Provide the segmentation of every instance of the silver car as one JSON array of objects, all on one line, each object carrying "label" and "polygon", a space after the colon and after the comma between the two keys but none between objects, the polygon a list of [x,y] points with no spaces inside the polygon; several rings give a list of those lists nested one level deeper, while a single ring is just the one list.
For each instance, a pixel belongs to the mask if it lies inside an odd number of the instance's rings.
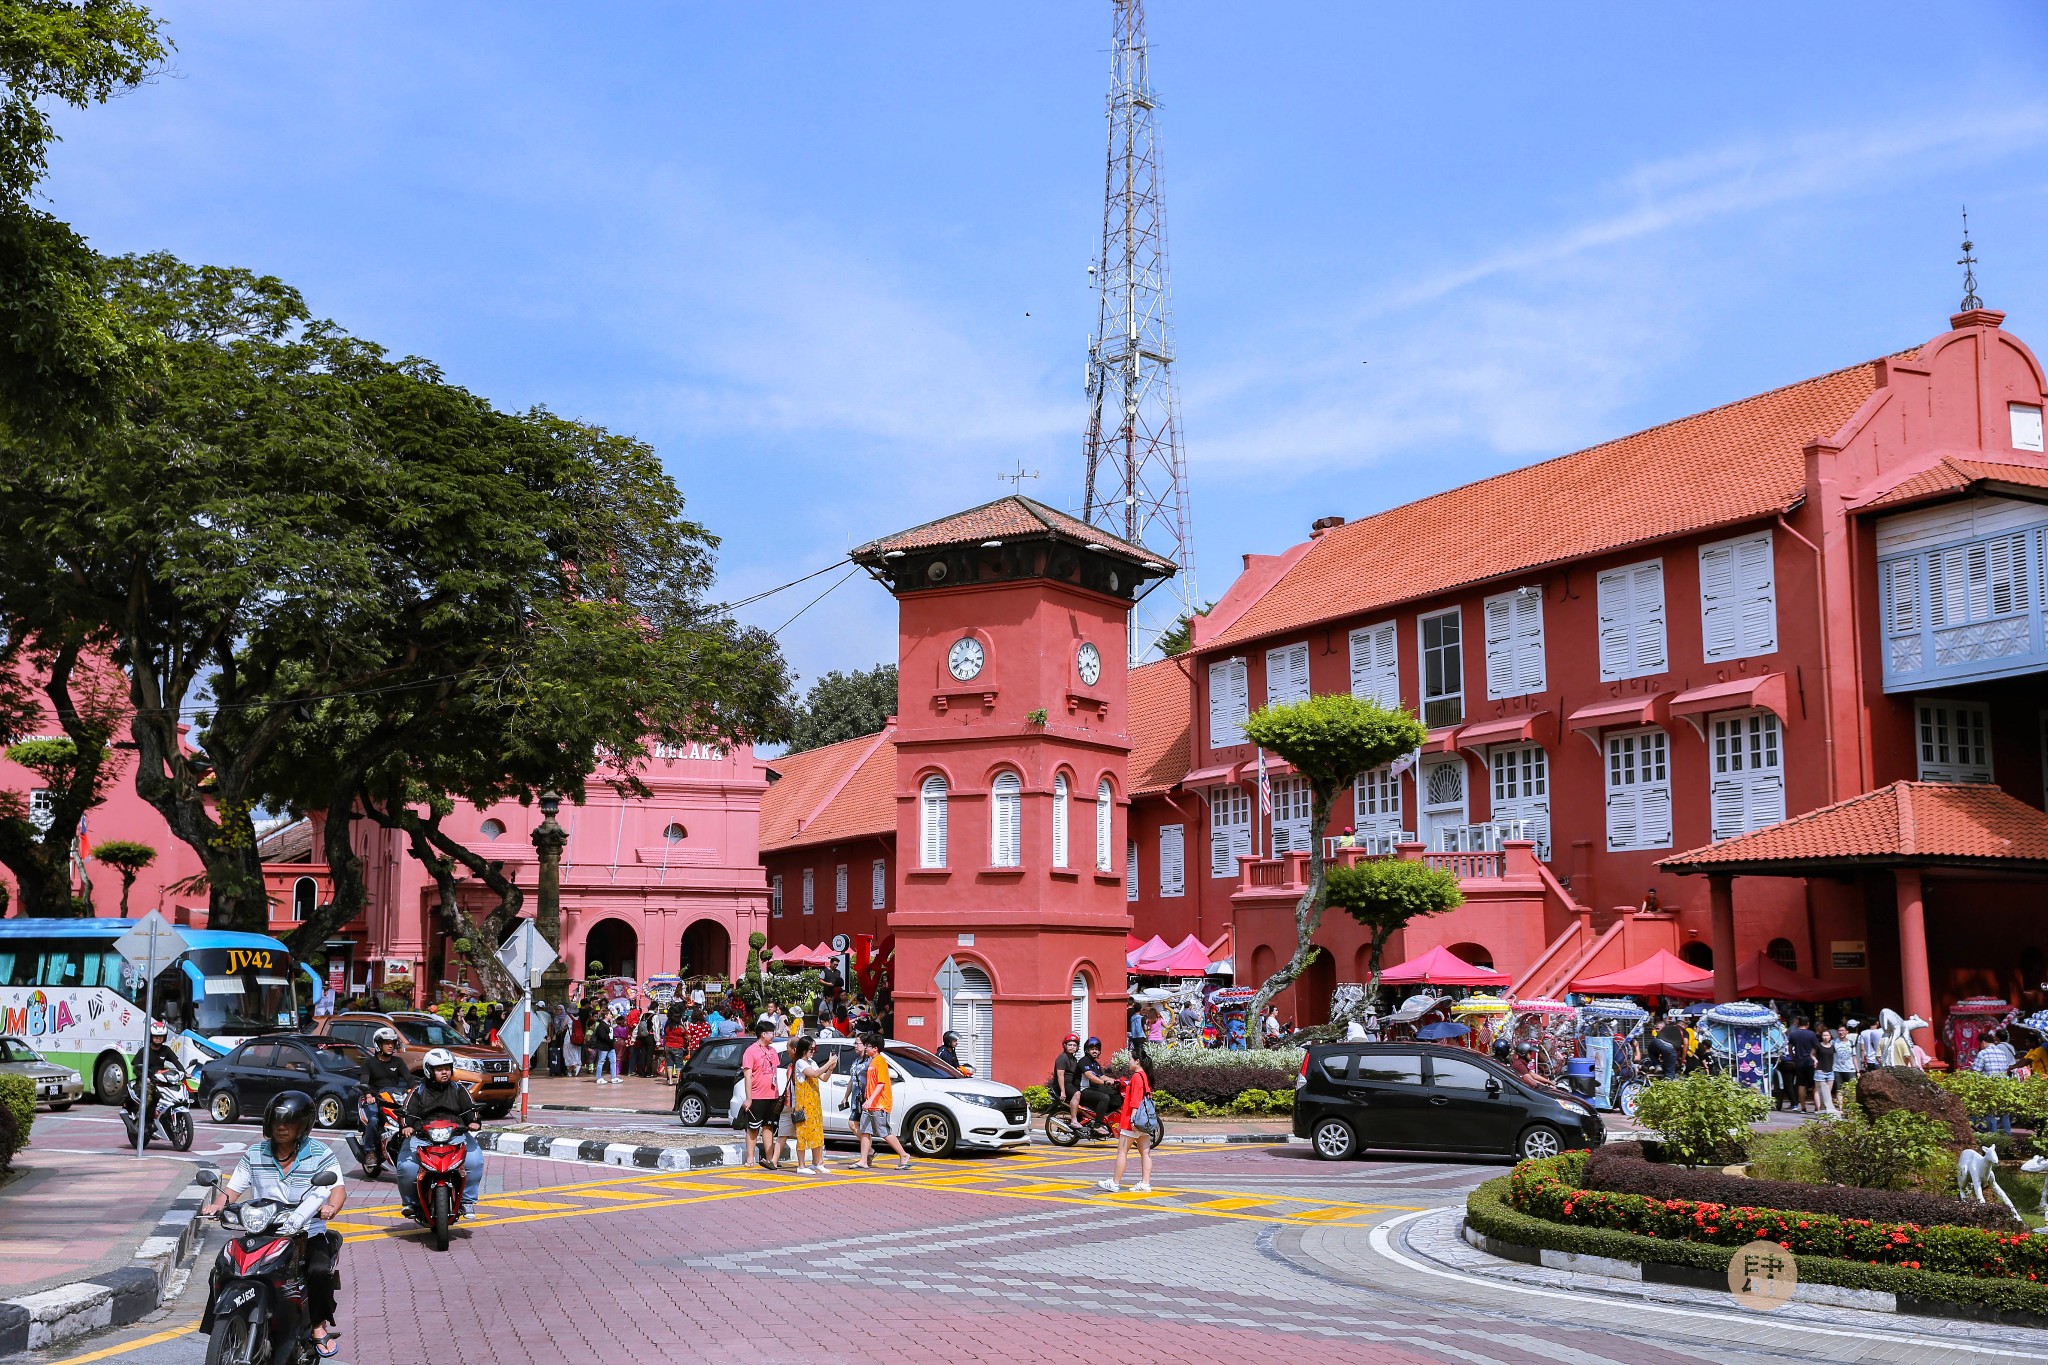
[{"label": "silver car", "polygon": [[84,1088],[80,1073],[68,1067],[49,1062],[34,1048],[18,1037],[0,1037],[0,1072],[27,1076],[35,1084],[37,1103],[48,1103],[53,1111],[65,1111],[81,1097]]}]

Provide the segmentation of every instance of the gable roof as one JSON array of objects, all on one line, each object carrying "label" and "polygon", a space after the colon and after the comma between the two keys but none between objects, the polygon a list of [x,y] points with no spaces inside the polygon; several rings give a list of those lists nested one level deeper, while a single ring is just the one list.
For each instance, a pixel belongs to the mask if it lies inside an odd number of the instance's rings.
[{"label": "gable roof", "polygon": [[1679,873],[1752,871],[1764,875],[1793,875],[1810,868],[1859,864],[1868,865],[1958,864],[1991,867],[2031,864],[2048,871],[2048,816],[1992,785],[1902,781],[1784,821],[1658,862],[1660,869]]},{"label": "gable roof", "polygon": [[2048,496],[2048,466],[2000,462],[1945,455],[1927,468],[1912,474],[1885,491],[1853,504],[1859,510],[1871,510],[1960,496],[1987,484],[1986,492],[2029,491]]},{"label": "gable roof", "polygon": [[1128,795],[1132,797],[1166,791],[1184,779],[1191,763],[1192,663],[1186,655],[1149,662],[1131,670],[1128,679],[1128,731],[1132,746],[1127,769]]},{"label": "gable roof", "polygon": [[1009,538],[1057,538],[1102,548],[1161,571],[1171,572],[1174,565],[1151,551],[1025,496],[1015,494],[869,542],[853,550],[850,557],[857,562],[879,558],[889,553],[980,544],[987,540]]},{"label": "gable roof", "polygon": [[892,725],[881,732],[768,761],[767,767],[779,777],[762,796],[759,847],[763,852],[895,833],[894,729]]},{"label": "gable roof", "polygon": [[1487,580],[1692,532],[1774,515],[1790,506],[1804,488],[1806,444],[1837,432],[1880,386],[1884,364],[1874,359],[1544,462],[1482,480],[1330,529],[1263,595],[1200,647],[1205,651],[1431,596]]}]

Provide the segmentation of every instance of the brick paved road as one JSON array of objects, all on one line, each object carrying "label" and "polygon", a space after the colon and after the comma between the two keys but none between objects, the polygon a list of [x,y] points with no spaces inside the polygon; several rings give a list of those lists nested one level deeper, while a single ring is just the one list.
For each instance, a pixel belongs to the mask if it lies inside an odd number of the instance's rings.
[{"label": "brick paved road", "polygon": [[[1318,1164],[1300,1148],[1180,1149],[1162,1154],[1152,1196],[1096,1192],[1101,1155],[1043,1150],[820,1180],[748,1170],[659,1175],[512,1158],[490,1159],[485,1206],[443,1255],[395,1221],[391,1186],[357,1186],[346,1214],[345,1363],[615,1364],[720,1355],[767,1361],[1013,1361],[1087,1354],[1127,1359],[1261,1360],[1278,1352],[1319,1361],[1492,1365],[1879,1360],[1954,1361],[2048,1358],[2048,1335],[1949,1328],[1835,1309],[1779,1319],[1726,1309],[1706,1296],[1682,1309],[1636,1302],[1583,1286],[1479,1281],[1446,1247],[1451,1217],[1434,1213],[1501,1168],[1424,1160]],[[191,1334],[150,1341],[189,1325],[198,1310],[192,1295],[160,1320],[57,1360],[197,1365],[204,1344]]]}]

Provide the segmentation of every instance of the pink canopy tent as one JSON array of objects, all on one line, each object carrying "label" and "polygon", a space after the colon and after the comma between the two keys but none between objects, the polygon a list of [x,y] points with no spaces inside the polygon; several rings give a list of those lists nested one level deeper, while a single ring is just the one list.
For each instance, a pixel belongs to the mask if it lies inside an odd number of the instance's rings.
[{"label": "pink canopy tent", "polygon": [[1161,956],[1173,950],[1162,938],[1155,934],[1149,941],[1141,945],[1131,947],[1127,954],[1127,967],[1134,970],[1138,962],[1148,957]]},{"label": "pink canopy tent", "polygon": [[1382,984],[1400,986],[1414,985],[1479,986],[1505,987],[1513,980],[1508,974],[1474,966],[1439,945],[1420,956],[1384,971],[1380,977]]},{"label": "pink canopy tent", "polygon": [[[1861,993],[1862,988],[1852,983],[1803,976],[1784,967],[1760,950],[1737,965],[1737,999],[1779,999],[1810,1003],[1843,1000]],[[1713,998],[1712,975],[1709,971],[1707,980],[1697,985],[1673,989],[1665,993],[1689,999],[1706,1000]]]},{"label": "pink canopy tent", "polygon": [[772,951],[772,960],[800,967],[813,967],[822,968],[830,965],[830,956],[825,944],[815,949],[800,945],[788,950],[777,949]]},{"label": "pink canopy tent", "polygon": [[[1712,994],[1712,970],[1692,966],[1663,949],[1649,958],[1619,971],[1599,976],[1580,977],[1570,982],[1568,990],[1579,993],[1603,996],[1683,996],[1687,998],[1705,998]],[[1703,984],[1707,987],[1704,995],[1695,995],[1689,989]]]},{"label": "pink canopy tent", "polygon": [[1207,948],[1195,936],[1191,935],[1172,948],[1152,955],[1140,955],[1130,967],[1136,974],[1178,977],[1204,977],[1207,973],[1210,959]]}]

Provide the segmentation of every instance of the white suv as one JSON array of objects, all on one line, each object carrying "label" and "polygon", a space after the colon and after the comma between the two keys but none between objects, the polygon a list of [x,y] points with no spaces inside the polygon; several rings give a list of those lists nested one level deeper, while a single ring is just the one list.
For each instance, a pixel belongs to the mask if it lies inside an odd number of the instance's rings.
[{"label": "white suv", "polygon": [[[961,1074],[922,1047],[888,1039],[883,1046],[892,1081],[892,1127],[910,1153],[929,1158],[950,1156],[960,1147],[997,1150],[1028,1145],[1031,1114],[1022,1093],[1014,1087]],[[838,1064],[820,1085],[826,1139],[855,1140],[847,1092],[847,1076],[858,1056],[852,1039],[819,1038],[813,1056],[820,1065],[836,1059]],[[734,1088],[727,1119],[737,1128],[746,1088],[743,1079]],[[786,1068],[790,1039],[776,1039],[774,1045]]]}]

